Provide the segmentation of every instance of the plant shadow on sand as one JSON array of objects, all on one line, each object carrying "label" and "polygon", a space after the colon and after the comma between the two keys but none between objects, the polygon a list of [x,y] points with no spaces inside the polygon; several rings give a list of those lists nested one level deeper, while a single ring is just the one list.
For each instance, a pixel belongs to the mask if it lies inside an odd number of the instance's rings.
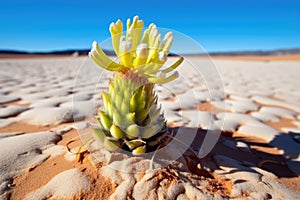
[{"label": "plant shadow on sand", "polygon": [[[175,134],[178,130],[182,129],[186,132],[196,133],[196,135],[192,136],[194,139],[189,149],[184,152],[182,158],[184,158],[189,169],[193,173],[207,177],[211,176],[209,172],[207,171],[196,167],[197,163],[201,163],[202,167],[205,166],[207,161],[211,163],[214,161],[214,156],[218,155],[222,155],[244,163],[248,163],[253,166],[258,167],[274,174],[279,178],[287,178],[298,177],[300,174],[300,162],[295,160],[299,157],[300,145],[298,141],[293,138],[300,138],[300,133],[294,133],[290,132],[289,134],[281,133],[268,143],[261,140],[261,141],[251,137],[232,137],[233,133],[227,132],[222,132],[215,145],[209,153],[203,158],[199,158],[196,156],[203,145],[204,138],[211,133],[206,130],[198,128],[174,127]],[[249,151],[244,151],[223,144],[227,140],[235,142],[245,142],[250,147]],[[208,168],[213,171],[218,169],[217,165],[213,166],[211,164]],[[182,139],[184,144],[185,139],[189,140],[189,136]],[[282,155],[278,154],[278,150],[282,152]],[[237,169],[237,171],[242,171],[245,169]],[[223,167],[229,167],[225,163]]]}]

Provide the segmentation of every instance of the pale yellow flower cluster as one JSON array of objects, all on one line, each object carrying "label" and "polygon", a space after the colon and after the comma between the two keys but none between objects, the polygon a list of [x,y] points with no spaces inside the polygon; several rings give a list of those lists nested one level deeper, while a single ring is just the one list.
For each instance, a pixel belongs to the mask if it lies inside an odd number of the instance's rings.
[{"label": "pale yellow flower cluster", "polygon": [[93,47],[89,55],[91,59],[101,67],[110,71],[121,71],[125,72],[130,70],[146,78],[151,82],[160,84],[169,82],[178,77],[178,72],[174,72],[170,75],[167,75],[178,67],[182,63],[183,59],[182,57],[169,67],[164,67],[168,55],[173,41],[173,37],[171,32],[167,33],[162,40],[157,28],[155,24],[150,24],[148,28],[143,31],[144,26],[144,22],[138,19],[138,16],[134,16],[132,23],[129,18],[127,21],[127,30],[125,36],[123,32],[123,23],[119,20],[115,23],[111,23],[110,27],[110,31],[112,38],[112,44],[115,52],[119,59],[119,63],[112,60],[107,56],[96,42],[93,42]]}]

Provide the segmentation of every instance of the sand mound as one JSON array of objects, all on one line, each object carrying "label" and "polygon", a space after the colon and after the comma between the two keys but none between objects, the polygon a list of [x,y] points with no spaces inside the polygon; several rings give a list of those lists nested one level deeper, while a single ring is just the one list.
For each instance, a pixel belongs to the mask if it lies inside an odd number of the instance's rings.
[{"label": "sand mound", "polygon": [[81,172],[78,169],[74,168],[76,169],[71,169],[63,172],[57,175],[49,182],[46,185],[39,189],[29,194],[25,199],[30,200],[37,200],[50,199],[48,198],[55,199],[71,199],[75,197],[76,196],[78,196],[84,192],[89,188],[89,181],[87,177]]}]

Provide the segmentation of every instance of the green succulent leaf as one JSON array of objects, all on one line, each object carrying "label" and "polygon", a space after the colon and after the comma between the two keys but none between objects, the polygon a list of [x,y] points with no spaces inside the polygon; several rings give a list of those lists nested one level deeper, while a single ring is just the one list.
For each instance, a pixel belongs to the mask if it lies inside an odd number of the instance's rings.
[{"label": "green succulent leaf", "polygon": [[147,139],[154,136],[159,131],[160,127],[158,124],[153,125],[144,127],[143,126],[142,133],[142,138]]},{"label": "green succulent leaf", "polygon": [[144,145],[142,146],[140,146],[134,149],[132,152],[133,155],[141,155],[145,153],[146,151],[146,146]]},{"label": "green succulent leaf", "polygon": [[103,142],[105,137],[106,137],[105,133],[100,129],[92,129],[92,134],[95,138],[101,142]]},{"label": "green succulent leaf", "polygon": [[161,139],[160,137],[158,138],[157,138],[154,140],[152,140],[146,143],[151,147],[154,146],[158,144],[159,144],[159,143]]},{"label": "green succulent leaf", "polygon": [[104,113],[103,111],[99,110],[98,113],[99,118],[102,126],[106,129],[109,130],[112,124],[112,121],[109,116]]},{"label": "green succulent leaf", "polygon": [[125,137],[125,133],[117,126],[114,124],[113,124],[110,129],[110,132],[113,137],[117,139],[123,139]]},{"label": "green succulent leaf", "polygon": [[117,140],[116,140],[106,137],[104,140],[104,144],[107,149],[111,151],[115,151],[119,149],[120,145],[120,142]]},{"label": "green succulent leaf", "polygon": [[180,57],[176,62],[169,67],[161,71],[164,73],[168,73],[174,70],[183,62],[184,58],[182,57]]},{"label": "green succulent leaf", "polygon": [[138,139],[136,140],[125,141],[125,143],[131,151],[132,149],[133,151],[133,149],[138,147],[146,143],[142,140]]},{"label": "green succulent leaf", "polygon": [[139,126],[137,124],[133,124],[129,126],[128,126],[126,130],[127,136],[130,138],[135,138],[139,137],[140,132],[139,130]]}]

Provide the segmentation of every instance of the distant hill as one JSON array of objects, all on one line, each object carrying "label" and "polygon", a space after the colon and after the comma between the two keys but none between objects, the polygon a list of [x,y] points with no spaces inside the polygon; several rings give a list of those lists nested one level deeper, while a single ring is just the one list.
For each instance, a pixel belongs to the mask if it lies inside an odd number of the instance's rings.
[{"label": "distant hill", "polygon": [[[214,56],[252,56],[250,55],[257,56],[261,56],[282,55],[291,55],[300,54],[300,48],[295,48],[291,49],[281,49],[262,51],[264,50],[250,51],[239,51],[219,52],[210,52],[209,55]],[[90,49],[72,49],[68,50],[53,51],[47,52],[29,52],[25,51],[9,50],[0,50],[0,55],[55,55],[87,55],[90,50]],[[115,56],[115,55],[114,51],[110,50],[104,50],[105,53],[110,56]],[[202,54],[182,54],[185,55],[195,55],[193,56],[200,55],[204,55]],[[176,56],[176,54],[170,53],[170,56]]]},{"label": "distant hill", "polygon": [[[75,54],[82,55],[88,55],[88,51],[89,53],[90,49],[75,49],[73,50],[62,50],[58,51],[40,52],[30,52],[26,51],[8,50],[0,50],[0,55],[2,54],[6,54],[23,55],[71,55]],[[114,51],[110,50],[104,50],[104,52],[108,55],[112,56],[115,55]]]}]

